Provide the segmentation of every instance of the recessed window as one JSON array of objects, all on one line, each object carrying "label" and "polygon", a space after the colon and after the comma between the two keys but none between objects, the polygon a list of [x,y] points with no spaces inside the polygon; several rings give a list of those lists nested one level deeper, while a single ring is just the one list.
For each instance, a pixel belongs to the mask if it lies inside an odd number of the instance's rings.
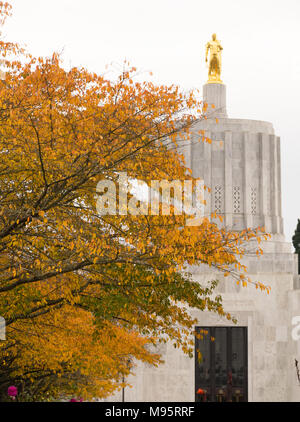
[{"label": "recessed window", "polygon": [[247,327],[196,327],[195,352],[195,401],[220,402],[244,402],[248,401],[248,369],[247,346]]}]

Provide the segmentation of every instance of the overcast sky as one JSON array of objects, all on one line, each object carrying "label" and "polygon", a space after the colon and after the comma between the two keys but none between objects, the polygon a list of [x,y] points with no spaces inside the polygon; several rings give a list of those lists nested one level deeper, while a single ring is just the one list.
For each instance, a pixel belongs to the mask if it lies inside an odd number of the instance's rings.
[{"label": "overcast sky", "polygon": [[140,70],[153,72],[154,81],[169,84],[178,84],[184,89],[201,88],[208,78],[204,60],[205,45],[215,31],[223,46],[222,78],[227,87],[227,108],[229,117],[272,121],[277,135],[281,137],[282,167],[283,214],[286,237],[290,240],[300,216],[300,9],[300,0],[184,0],[9,0],[13,7],[13,17],[8,20],[3,31],[6,39],[23,42],[34,55],[50,55],[54,50],[63,52],[65,66],[82,66],[99,73],[105,72],[105,65],[112,63],[121,64],[125,58]]}]

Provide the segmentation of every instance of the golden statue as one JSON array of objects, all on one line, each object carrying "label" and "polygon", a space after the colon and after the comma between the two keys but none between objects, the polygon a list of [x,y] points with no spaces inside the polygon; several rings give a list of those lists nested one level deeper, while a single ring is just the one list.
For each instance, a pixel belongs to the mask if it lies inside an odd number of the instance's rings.
[{"label": "golden statue", "polygon": [[208,82],[206,83],[222,83],[221,78],[220,80],[221,70],[221,52],[223,49],[220,43],[220,41],[216,39],[216,34],[212,34],[212,40],[209,41],[206,45],[206,56],[205,60],[207,63],[208,59],[208,51],[210,51],[209,65],[208,78]]}]

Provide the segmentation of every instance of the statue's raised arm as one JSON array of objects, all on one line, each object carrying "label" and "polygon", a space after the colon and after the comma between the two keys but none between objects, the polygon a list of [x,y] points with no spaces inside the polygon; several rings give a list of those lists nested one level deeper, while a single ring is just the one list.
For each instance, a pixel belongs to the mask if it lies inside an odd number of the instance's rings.
[{"label": "statue's raised arm", "polygon": [[212,35],[212,40],[209,41],[206,45],[206,51],[205,60],[207,63],[208,59],[208,52],[210,52],[209,63],[208,79],[208,83],[222,83],[221,77],[221,52],[223,49],[219,40],[218,41],[215,34]]}]

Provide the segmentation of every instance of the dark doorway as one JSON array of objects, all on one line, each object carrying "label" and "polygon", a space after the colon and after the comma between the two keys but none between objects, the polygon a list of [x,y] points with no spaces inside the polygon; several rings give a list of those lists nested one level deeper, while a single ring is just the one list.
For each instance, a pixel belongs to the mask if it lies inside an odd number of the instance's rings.
[{"label": "dark doorway", "polygon": [[247,327],[196,327],[195,352],[195,401],[222,402],[248,402],[248,386]]}]

